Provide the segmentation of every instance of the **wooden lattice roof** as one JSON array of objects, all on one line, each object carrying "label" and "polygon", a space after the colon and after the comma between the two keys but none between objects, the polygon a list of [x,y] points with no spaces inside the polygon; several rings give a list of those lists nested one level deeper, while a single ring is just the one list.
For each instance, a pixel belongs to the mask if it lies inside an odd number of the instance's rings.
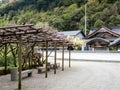
[{"label": "wooden lattice roof", "polygon": [[59,35],[55,30],[53,30],[46,28],[37,27],[31,24],[27,24],[29,25],[13,25],[2,27],[0,27],[0,42],[3,43],[17,43],[18,41],[18,37],[21,36],[22,38],[22,42],[24,43],[28,43],[41,42],[50,41],[52,42],[57,41],[57,43],[60,43],[64,41],[64,42],[68,43],[68,39],[67,41],[64,36]]}]

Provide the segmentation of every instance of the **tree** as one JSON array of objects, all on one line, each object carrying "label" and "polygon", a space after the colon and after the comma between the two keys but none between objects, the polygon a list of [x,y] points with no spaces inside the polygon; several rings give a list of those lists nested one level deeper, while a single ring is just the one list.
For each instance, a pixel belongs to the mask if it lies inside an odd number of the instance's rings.
[{"label": "tree", "polygon": [[95,22],[94,27],[98,27],[103,24],[105,23],[101,20],[99,19]]}]

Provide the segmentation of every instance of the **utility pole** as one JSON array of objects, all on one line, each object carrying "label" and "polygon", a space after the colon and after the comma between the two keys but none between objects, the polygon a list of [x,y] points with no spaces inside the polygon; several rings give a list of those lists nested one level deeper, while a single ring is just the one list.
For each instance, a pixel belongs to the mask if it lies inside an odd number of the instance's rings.
[{"label": "utility pole", "polygon": [[87,5],[85,3],[85,28],[84,26],[85,33],[84,31],[86,37],[87,32],[86,34],[87,28],[87,15],[86,11],[87,9]]}]

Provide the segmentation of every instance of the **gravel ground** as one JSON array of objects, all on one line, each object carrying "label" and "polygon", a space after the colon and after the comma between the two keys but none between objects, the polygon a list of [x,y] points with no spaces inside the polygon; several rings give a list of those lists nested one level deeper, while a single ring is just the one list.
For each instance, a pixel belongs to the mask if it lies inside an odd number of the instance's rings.
[{"label": "gravel ground", "polygon": [[[120,90],[120,63],[113,63],[95,62],[90,62],[76,61],[72,61],[72,67],[70,68],[68,68],[68,63],[66,60],[65,65],[65,70],[63,71],[61,71],[61,68],[57,70],[57,74],[56,75],[52,74],[54,73],[52,69],[48,74],[48,78],[43,78],[45,77],[44,73],[42,74],[37,74],[37,70],[35,69],[33,69],[33,73],[32,77],[23,79],[22,82],[22,87],[26,89],[24,90]],[[16,81],[10,81],[10,75],[0,76],[0,90],[14,90],[16,87],[17,89],[18,82]]]}]

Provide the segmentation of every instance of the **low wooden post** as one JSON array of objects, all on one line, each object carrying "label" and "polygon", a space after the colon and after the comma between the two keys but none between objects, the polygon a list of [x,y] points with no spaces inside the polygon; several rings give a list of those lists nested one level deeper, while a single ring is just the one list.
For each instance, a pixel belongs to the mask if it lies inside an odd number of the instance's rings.
[{"label": "low wooden post", "polygon": [[22,38],[20,34],[19,39],[19,41],[18,54],[19,67],[18,69],[19,73],[18,80],[18,90],[21,90],[22,85],[21,84],[21,77],[22,65],[21,67],[22,59]]},{"label": "low wooden post", "polygon": [[54,74],[56,74],[56,66],[57,68],[56,63],[56,51],[57,43],[55,42],[54,46],[55,50],[55,54],[54,61],[54,67],[55,65],[54,70]]},{"label": "low wooden post", "polygon": [[3,49],[5,49],[4,54],[5,66],[5,72],[4,72],[6,75],[7,71],[7,44],[5,44],[5,48]]},{"label": "low wooden post", "polygon": [[69,69],[71,66],[71,50],[69,50]]},{"label": "low wooden post", "polygon": [[63,40],[62,51],[62,71],[64,71],[64,42]]},{"label": "low wooden post", "polygon": [[47,78],[47,70],[48,58],[48,41],[46,41],[46,69],[45,74],[45,78]]}]

